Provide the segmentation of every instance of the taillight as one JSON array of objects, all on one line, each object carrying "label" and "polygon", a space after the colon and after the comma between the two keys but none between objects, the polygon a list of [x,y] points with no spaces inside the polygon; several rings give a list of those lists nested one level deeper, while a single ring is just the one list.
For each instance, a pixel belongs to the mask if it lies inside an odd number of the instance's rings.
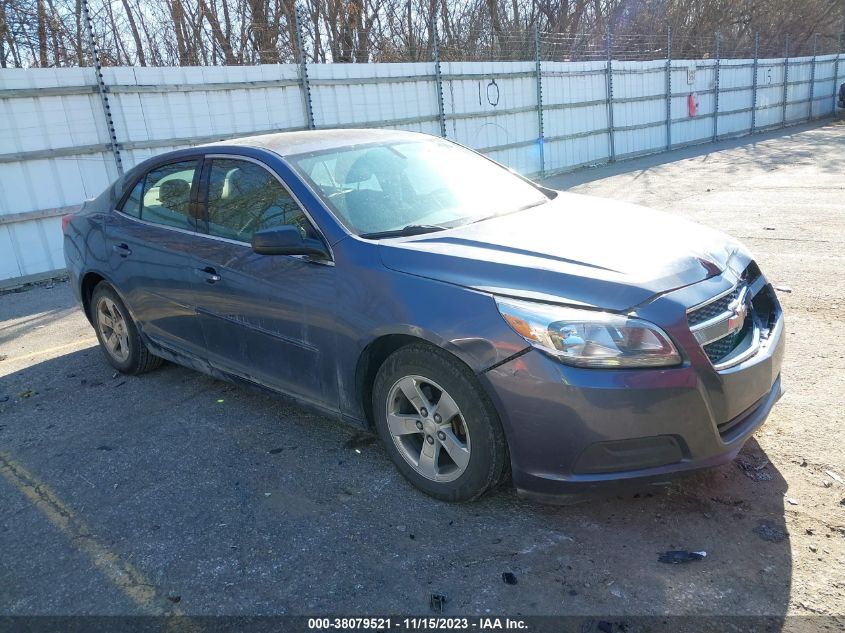
[{"label": "taillight", "polygon": [[65,234],[67,231],[68,226],[73,217],[73,214],[62,215],[62,230]]}]

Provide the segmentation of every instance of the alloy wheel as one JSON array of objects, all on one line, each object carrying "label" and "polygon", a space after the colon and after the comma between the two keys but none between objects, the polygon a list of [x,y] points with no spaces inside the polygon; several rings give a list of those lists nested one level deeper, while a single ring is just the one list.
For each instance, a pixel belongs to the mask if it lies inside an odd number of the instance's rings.
[{"label": "alloy wheel", "polygon": [[114,301],[107,297],[102,297],[97,304],[97,324],[105,349],[116,361],[125,362],[130,356],[129,334],[125,317]]},{"label": "alloy wheel", "polygon": [[471,447],[468,429],[457,403],[445,390],[432,380],[416,375],[402,377],[390,389],[387,401],[387,425],[393,441],[403,458],[416,472],[430,480],[440,482],[454,481],[465,472],[470,458]]}]

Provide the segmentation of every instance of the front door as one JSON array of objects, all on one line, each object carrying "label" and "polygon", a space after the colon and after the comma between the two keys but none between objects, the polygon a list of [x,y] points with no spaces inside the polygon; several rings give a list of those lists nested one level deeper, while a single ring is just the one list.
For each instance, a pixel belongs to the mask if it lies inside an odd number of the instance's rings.
[{"label": "front door", "polygon": [[198,282],[197,312],[211,363],[221,369],[333,409],[337,408],[336,378],[331,361],[334,341],[332,307],[335,294],[335,270],[333,266],[311,261],[303,257],[257,255],[250,247],[252,235],[257,230],[288,224],[297,226],[304,234],[317,238],[316,231],[296,201],[275,174],[256,162],[228,157],[209,157],[204,172],[204,220],[199,220],[200,230],[206,231],[205,243],[193,253],[212,276]]}]

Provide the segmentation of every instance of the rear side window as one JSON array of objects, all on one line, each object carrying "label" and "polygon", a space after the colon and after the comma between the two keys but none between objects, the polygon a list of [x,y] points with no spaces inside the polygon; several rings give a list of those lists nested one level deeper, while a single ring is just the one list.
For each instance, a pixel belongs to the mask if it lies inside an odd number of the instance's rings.
[{"label": "rear side window", "polygon": [[128,215],[153,223],[185,229],[194,229],[194,219],[190,214],[190,197],[193,180],[200,161],[190,160],[161,166],[148,172],[136,185],[125,202],[122,211]]},{"label": "rear side window", "polygon": [[250,162],[234,159],[218,159],[214,158],[210,170],[208,192],[208,222],[207,231],[211,235],[249,243],[254,233],[260,230],[285,225],[295,225],[305,237],[317,237],[307,217],[289,192],[271,172],[259,165]]},{"label": "rear side window", "polygon": [[124,203],[122,211],[126,214],[136,218],[141,218],[141,209],[143,197],[144,178],[141,179],[135,186],[129,196]]}]

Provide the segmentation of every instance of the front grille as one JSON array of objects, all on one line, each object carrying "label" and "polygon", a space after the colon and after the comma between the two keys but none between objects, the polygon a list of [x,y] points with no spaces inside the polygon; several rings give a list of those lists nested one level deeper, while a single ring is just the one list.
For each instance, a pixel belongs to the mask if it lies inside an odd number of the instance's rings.
[{"label": "front grille", "polygon": [[706,345],[702,346],[709,359],[715,364],[719,362],[723,358],[734,349],[734,339],[733,335],[730,335]]},{"label": "front grille", "polygon": [[693,311],[688,314],[688,322],[691,327],[695,326],[721,314],[727,310],[730,303],[736,299],[742,289],[742,285],[739,285],[730,292],[724,296]]},{"label": "front grille", "polygon": [[[728,311],[730,306],[739,296],[745,287],[752,285],[761,273],[756,263],[751,262],[744,272],[736,287],[723,296],[692,311],[687,314],[689,326],[694,329],[698,326]],[[702,346],[703,350],[714,365],[718,364],[735,351],[746,337],[753,327],[754,315],[757,306],[752,305],[740,330],[716,340]]]},{"label": "front grille", "polygon": [[747,317],[744,325],[742,329],[734,333],[712,342],[703,346],[704,351],[713,364],[717,364],[735,349],[739,343],[744,338],[751,326],[751,318]]}]

